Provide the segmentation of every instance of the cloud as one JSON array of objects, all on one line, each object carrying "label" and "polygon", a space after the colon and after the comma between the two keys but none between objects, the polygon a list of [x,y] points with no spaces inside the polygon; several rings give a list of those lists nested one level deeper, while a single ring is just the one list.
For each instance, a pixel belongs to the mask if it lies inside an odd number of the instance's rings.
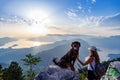
[{"label": "cloud", "polygon": [[[86,16],[86,17],[82,19],[79,19],[80,21],[79,20],[80,24],[79,26],[89,26],[93,27],[91,26],[96,27],[105,27],[116,28],[120,28],[119,25],[120,27],[120,21],[119,23],[120,19],[120,13],[115,14],[110,16],[97,16],[99,17],[93,16]],[[77,20],[78,20],[78,19],[77,18]]]},{"label": "cloud", "polygon": [[7,18],[3,17],[0,17],[0,22],[7,23],[22,23],[27,21],[22,18],[17,16],[12,16]]},{"label": "cloud", "polygon": [[[77,17],[73,17],[75,18],[71,20],[76,23],[73,23],[73,24],[77,23],[76,24],[76,29],[72,29],[73,32],[77,34],[93,35],[96,36],[107,36],[120,35],[120,21],[119,23],[120,19],[120,13],[118,13],[113,15],[107,16],[87,16],[87,15],[82,18],[80,15],[77,15]],[[69,15],[68,17],[70,17]]]},{"label": "cloud", "polygon": [[109,16],[104,17],[104,18],[101,23],[101,26],[114,27],[116,27],[120,26],[120,13],[119,13]]},{"label": "cloud", "polygon": [[77,14],[80,9],[80,5],[78,8],[79,9],[68,9],[68,11],[64,13],[69,17],[67,18],[73,19],[78,17],[78,14]]},{"label": "cloud", "polygon": [[91,7],[89,7],[88,10],[89,13],[93,12],[91,11]]},{"label": "cloud", "polygon": [[19,39],[7,37],[2,37],[4,38],[0,38],[0,46],[2,46],[10,42],[17,41]]},{"label": "cloud", "polygon": [[74,12],[70,12],[70,11],[66,14],[70,17],[77,17],[77,14]]},{"label": "cloud", "polygon": [[79,10],[82,10],[82,6],[80,4],[78,7]]},{"label": "cloud", "polygon": [[[92,7],[88,5],[86,6],[82,6],[81,3],[79,3],[76,8],[68,9],[67,15],[68,17],[69,18],[73,21],[77,23],[79,27],[108,27],[115,30],[115,29],[119,29],[120,24],[119,20],[120,22],[120,13],[117,13],[113,15],[103,16],[93,16],[88,14],[88,13],[92,13],[91,8],[92,10]],[[94,3],[97,1],[95,0],[90,0]],[[89,0],[86,1],[89,2]]]},{"label": "cloud", "polygon": [[30,19],[19,16],[13,15],[11,16],[7,17],[9,18],[4,17],[0,17],[0,22],[3,23],[11,23],[16,24],[14,23],[24,24],[28,24],[28,25],[41,23],[41,21],[37,21],[33,19]]},{"label": "cloud", "polygon": [[91,0],[93,4],[97,1],[95,0]]},{"label": "cloud", "polygon": [[61,30],[62,29],[56,26],[50,26],[49,29]]},{"label": "cloud", "polygon": [[[91,17],[87,17],[82,20],[81,19],[82,27],[84,24],[84,26],[97,27],[99,26],[101,22],[104,18],[103,16],[96,17],[94,16],[89,16]],[[80,23],[80,25],[81,25],[81,24]]]},{"label": "cloud", "polygon": [[44,41],[49,42],[54,42],[64,40],[77,39],[78,39],[83,36],[85,37],[85,35],[75,34],[48,34],[48,35],[35,38],[31,38],[28,40],[35,41],[41,41],[46,42]]},{"label": "cloud", "polygon": [[[59,21],[57,25],[57,21],[54,25],[54,21],[53,24],[48,24],[47,27],[48,28],[50,32],[47,34],[51,33],[49,34],[85,34],[90,35],[88,34],[93,35],[103,35],[104,37],[104,34],[109,35],[107,34],[112,35],[114,34],[111,34],[113,29],[113,32],[115,32],[114,35],[119,33],[117,29],[119,29],[120,22],[119,24],[120,18],[120,14],[117,14],[109,16],[95,16],[88,14],[93,12],[92,11],[91,1],[94,3],[97,1],[95,0],[88,0],[86,1],[90,3],[88,4],[87,2],[84,6],[82,3],[82,2],[78,4],[72,8],[68,8],[66,12],[64,13],[66,14],[68,18],[64,17],[67,19],[64,20],[63,18],[63,24],[62,21],[61,23],[59,18],[55,18]],[[15,16],[13,15],[8,18],[2,17],[0,17],[0,22],[7,23],[5,22],[10,23],[24,23],[30,25],[34,23],[36,24],[40,23],[42,23],[37,21],[37,22],[33,19],[27,19],[26,17],[26,19],[20,16]],[[26,26],[26,24],[23,29],[30,26]],[[103,33],[102,31],[107,31]],[[18,28],[20,26],[18,25],[17,25]],[[22,29],[22,31],[20,33],[24,31]],[[85,3],[86,0],[84,0]],[[57,26],[54,26],[55,24]],[[16,27],[16,25],[14,26]],[[108,31],[109,30],[111,31]],[[31,38],[31,35],[30,36]]]},{"label": "cloud", "polygon": [[98,0],[85,0],[84,3],[85,1],[88,3],[83,5],[82,6],[82,1],[78,3],[77,7],[75,7],[73,8],[68,10],[69,15],[67,15],[69,18],[75,21],[77,22],[75,23],[79,23],[79,27],[108,27],[115,30],[119,29],[120,24],[119,20],[120,22],[120,13],[112,14],[114,15],[102,16],[95,16],[88,14],[91,13],[92,13],[92,4],[96,3],[97,1]]},{"label": "cloud", "polygon": [[[50,26],[48,27],[49,31],[48,35],[49,34],[71,34],[72,32],[72,34],[76,33],[76,28],[73,28],[74,24],[73,26],[72,23],[68,23],[70,24],[64,25],[60,24],[62,25],[56,25]],[[76,27],[77,27],[77,26],[76,25]]]},{"label": "cloud", "polygon": [[18,44],[14,44],[10,47],[14,47],[18,46]]},{"label": "cloud", "polygon": [[[84,0],[82,1],[77,3],[77,5],[73,8],[69,8],[67,12],[66,11],[66,15],[71,19],[75,19],[73,18],[79,17],[79,18],[87,16],[91,14],[92,12],[92,6],[94,2],[95,4],[96,0],[86,0],[88,1]],[[91,2],[92,2],[92,3],[91,4]],[[83,4],[84,4],[84,5],[83,6]]]},{"label": "cloud", "polygon": [[[78,16],[76,17],[72,16],[72,19],[70,15],[67,16],[70,18],[71,22],[68,26],[72,26],[75,27],[71,29],[70,27],[66,28],[66,30],[64,30],[64,27],[62,31],[64,34],[64,31],[66,31],[72,34],[74,33],[75,34],[89,35],[100,36],[109,36],[120,35],[120,22],[119,24],[120,18],[120,14],[118,13],[113,15],[105,16],[96,16],[86,15],[83,17],[81,17],[81,16],[76,13],[78,12],[73,11],[73,8],[72,11],[73,12]],[[75,25],[70,25],[73,24]]]}]

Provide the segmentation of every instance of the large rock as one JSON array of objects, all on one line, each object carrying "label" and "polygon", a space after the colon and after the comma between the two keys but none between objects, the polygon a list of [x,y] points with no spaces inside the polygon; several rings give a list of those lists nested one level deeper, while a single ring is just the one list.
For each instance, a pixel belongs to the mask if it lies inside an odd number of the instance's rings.
[{"label": "large rock", "polygon": [[43,72],[40,72],[35,78],[35,80],[80,80],[77,78],[77,74],[69,69],[63,69],[56,65],[49,65],[47,69]]},{"label": "large rock", "polygon": [[[120,61],[113,61],[115,62],[111,62],[109,66],[105,75],[106,79],[109,80],[120,80]],[[104,80],[105,80],[105,79],[104,78]]]}]

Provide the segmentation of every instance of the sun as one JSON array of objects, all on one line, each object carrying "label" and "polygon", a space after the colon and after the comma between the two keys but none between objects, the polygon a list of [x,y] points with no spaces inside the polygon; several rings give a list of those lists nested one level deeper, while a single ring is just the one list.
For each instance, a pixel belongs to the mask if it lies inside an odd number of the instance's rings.
[{"label": "sun", "polygon": [[50,24],[49,13],[45,11],[37,9],[30,11],[28,11],[27,15],[27,19],[28,17],[31,21],[32,19],[31,23],[32,24],[28,26],[30,27],[26,28],[27,32],[31,34],[42,35],[46,35],[48,32],[48,28],[45,26]]},{"label": "sun", "polygon": [[39,42],[35,42],[34,41],[33,46],[40,46],[42,44]]},{"label": "sun", "polygon": [[29,26],[27,29],[27,32],[31,34],[46,35],[48,33],[48,29],[44,26],[40,25],[31,25],[33,26]]},{"label": "sun", "polygon": [[27,13],[26,17],[29,19],[35,20],[36,21],[40,21],[38,22],[46,20],[49,16],[49,12],[39,9],[32,9],[34,10],[29,10]]}]

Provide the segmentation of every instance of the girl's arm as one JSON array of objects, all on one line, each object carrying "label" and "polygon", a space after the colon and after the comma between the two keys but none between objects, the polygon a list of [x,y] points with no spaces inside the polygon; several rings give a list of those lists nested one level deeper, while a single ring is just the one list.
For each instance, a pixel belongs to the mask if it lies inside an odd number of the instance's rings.
[{"label": "girl's arm", "polygon": [[79,59],[79,55],[77,58],[78,62],[84,66],[92,62],[93,60],[93,58],[91,57],[88,58],[87,61],[83,62]]}]

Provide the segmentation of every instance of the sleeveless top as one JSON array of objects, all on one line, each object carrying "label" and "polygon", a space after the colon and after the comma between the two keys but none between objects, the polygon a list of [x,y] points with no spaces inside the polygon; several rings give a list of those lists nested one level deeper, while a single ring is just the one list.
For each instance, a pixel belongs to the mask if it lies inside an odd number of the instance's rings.
[{"label": "sleeveless top", "polygon": [[[95,69],[95,57],[93,57],[93,61],[91,63],[89,63],[87,68],[88,70],[92,70],[93,71],[92,67]],[[91,67],[91,66],[93,66]]]}]

